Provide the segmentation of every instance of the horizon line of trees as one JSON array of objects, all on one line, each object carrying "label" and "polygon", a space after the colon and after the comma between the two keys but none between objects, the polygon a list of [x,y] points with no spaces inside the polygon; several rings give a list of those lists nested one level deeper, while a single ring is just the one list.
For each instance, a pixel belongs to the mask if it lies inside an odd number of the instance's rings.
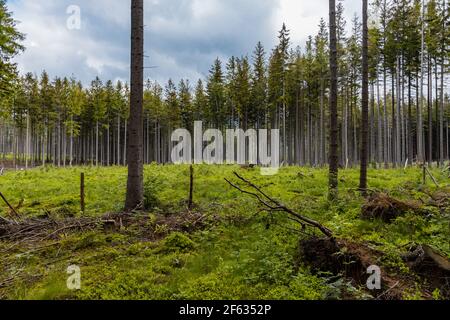
[{"label": "horizon line of trees", "polygon": [[[361,132],[368,129],[368,161],[385,167],[424,162],[441,164],[449,160],[450,146],[449,136],[450,102],[448,89],[449,45],[449,4],[444,0],[373,0],[370,7],[369,44],[369,110],[367,127],[362,124],[361,94],[362,72],[362,23],[356,15],[351,21],[352,31],[348,35],[342,2],[336,6],[336,35],[337,43],[339,164],[343,167],[357,166],[360,162]],[[164,86],[148,79],[144,86],[144,162],[170,163],[172,130],[183,127],[191,131],[195,120],[202,120],[208,128],[281,129],[281,159],[285,165],[299,165],[322,166],[328,164],[330,130],[328,125],[330,92],[329,25],[321,18],[317,34],[308,38],[304,47],[294,47],[290,39],[288,29],[284,23],[278,35],[279,44],[268,53],[259,41],[251,57],[232,57],[225,63],[216,58],[209,72],[209,76],[194,83],[184,79],[177,84],[170,80]],[[30,73],[16,79],[7,94],[0,96],[0,163],[12,155],[14,165],[32,166],[49,164],[64,166],[87,164],[94,165],[127,165],[127,127],[129,112],[129,89],[127,83],[108,81],[104,84],[98,77],[86,88],[74,78],[56,78],[51,80],[45,70],[39,77]]]}]

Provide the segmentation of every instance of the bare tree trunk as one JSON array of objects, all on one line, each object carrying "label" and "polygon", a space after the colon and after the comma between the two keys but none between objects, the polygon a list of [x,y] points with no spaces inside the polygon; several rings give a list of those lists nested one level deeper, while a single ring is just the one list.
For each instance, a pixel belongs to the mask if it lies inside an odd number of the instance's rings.
[{"label": "bare tree trunk", "polygon": [[107,132],[107,136],[106,141],[107,139],[106,156],[107,160],[106,161],[106,165],[109,166],[110,166],[110,150],[111,152],[110,143],[110,125],[108,122]]},{"label": "bare tree trunk", "polygon": [[[444,165],[444,76],[445,70],[444,55],[440,58],[442,59],[441,64],[441,75],[440,84],[441,90],[440,94],[439,115],[439,158],[440,166],[443,167]],[[443,1],[444,9],[445,7],[445,1]],[[445,31],[445,27],[444,25],[444,29]]]},{"label": "bare tree trunk", "polygon": [[402,147],[401,142],[401,134],[402,130],[401,125],[401,99],[400,76],[400,57],[398,57],[397,60],[396,84],[396,92],[397,96],[396,109],[395,118],[396,116],[396,137],[395,135],[396,141],[395,151],[396,157],[396,164],[397,166],[401,164],[401,151]]},{"label": "bare tree trunk", "polygon": [[367,177],[368,155],[368,136],[369,98],[368,75],[368,0],[363,0],[363,33],[362,56],[362,108],[361,131],[361,147],[360,164],[361,168],[360,177],[360,189],[364,197],[367,193]]},{"label": "bare tree trunk", "polygon": [[124,119],[124,140],[123,157],[123,165],[126,166],[127,164],[127,151],[128,145],[127,147],[128,135],[128,124],[127,119]]},{"label": "bare tree trunk", "polygon": [[338,193],[338,163],[339,159],[338,154],[338,120],[337,99],[338,81],[337,58],[337,49],[336,26],[336,7],[335,0],[329,0],[330,38],[330,67],[331,71],[330,98],[330,137],[329,182],[329,198],[333,200],[337,199]]},{"label": "bare tree trunk", "polygon": [[406,133],[406,138],[408,142],[408,155],[409,163],[412,164],[414,159],[413,144],[412,123],[413,125],[412,114],[412,99],[411,88],[412,84],[411,83],[412,79],[410,74],[408,77],[408,129]]},{"label": "bare tree trunk", "polygon": [[71,116],[71,127],[70,131],[71,129],[70,138],[70,166],[72,166],[73,162],[73,116]]},{"label": "bare tree trunk", "polygon": [[384,122],[383,120],[384,126],[384,146],[383,150],[384,158],[384,162],[385,168],[388,168],[389,158],[389,132],[390,132],[388,124],[387,103],[387,81],[386,68],[384,68],[383,75],[383,106]]},{"label": "bare tree trunk", "polygon": [[423,115],[422,117],[424,94],[423,95],[424,79],[424,53],[425,49],[424,32],[425,34],[424,28],[425,24],[424,21],[424,17],[425,7],[424,0],[422,0],[421,38],[421,55],[420,70],[421,74],[420,85],[420,98],[419,103],[417,106],[417,116],[418,120],[417,127],[417,144],[418,162],[425,162],[424,152],[424,148],[423,144],[424,142],[423,129]]},{"label": "bare tree trunk", "polygon": [[57,162],[57,166],[60,167],[61,165],[61,116],[59,112],[58,115],[58,123],[56,135],[55,139],[56,145],[55,154],[56,152]]},{"label": "bare tree trunk", "polygon": [[128,170],[128,176],[127,191],[125,209],[129,211],[142,208],[144,195],[143,194],[143,107],[144,67],[143,62],[144,40],[144,0],[131,0],[131,63],[131,86],[129,127],[127,152]]},{"label": "bare tree trunk", "polygon": [[434,60],[435,66],[434,64],[435,73],[434,71],[435,81],[435,105],[436,137],[436,160],[438,167],[440,164],[440,150],[439,150],[441,138],[440,134],[440,130],[439,115],[439,111],[440,107],[439,102],[439,92],[438,77],[439,79],[438,70],[438,59],[436,56]]},{"label": "bare tree trunk", "polygon": [[98,159],[99,151],[99,124],[97,120],[96,123],[96,139],[95,145],[95,161],[97,167],[99,163]]},{"label": "bare tree trunk", "polygon": [[431,64],[431,60],[429,56],[428,59],[428,162],[430,166],[431,166],[433,159],[432,149],[433,139],[433,135],[432,114],[432,85]]},{"label": "bare tree trunk", "polygon": [[[348,100],[350,99],[345,99],[344,103],[343,126],[343,141],[344,157],[343,161],[344,161],[346,169],[349,161],[349,156],[348,137]],[[347,91],[346,94],[347,96]]]},{"label": "bare tree trunk", "polygon": [[28,169],[29,161],[31,151],[30,149],[31,145],[30,140],[30,116],[28,111],[27,115],[27,119],[26,136],[26,147],[25,164],[25,168]]},{"label": "bare tree trunk", "polygon": [[325,116],[324,99],[324,81],[325,80],[321,79],[321,83],[320,104],[320,154],[320,165],[323,165],[325,156],[325,129],[324,120]]},{"label": "bare tree trunk", "polygon": [[121,127],[120,116],[119,114],[117,121],[117,131],[118,129],[117,136],[117,161],[116,163],[119,167],[121,163],[121,150],[120,145],[121,137],[120,132],[121,134]]},{"label": "bare tree trunk", "polygon": [[378,69],[377,72],[377,77],[376,81],[377,93],[377,110],[376,108],[377,116],[378,131],[377,138],[377,162],[378,164],[382,163],[383,159],[383,137],[385,133],[382,129],[382,124],[381,105],[380,92],[378,74]]}]

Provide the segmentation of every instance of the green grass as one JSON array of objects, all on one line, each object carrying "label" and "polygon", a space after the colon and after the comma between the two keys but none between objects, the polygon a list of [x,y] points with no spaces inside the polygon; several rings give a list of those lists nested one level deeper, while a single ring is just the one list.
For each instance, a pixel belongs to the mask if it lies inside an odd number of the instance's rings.
[{"label": "green grass", "polygon": [[[257,214],[259,207],[254,199],[230,187],[223,178],[233,179],[233,171],[237,171],[291,208],[326,225],[339,237],[370,243],[373,247],[386,253],[386,265],[404,268],[398,256],[402,251],[401,247],[411,242],[426,243],[450,256],[449,237],[449,216],[429,209],[432,215],[425,217],[410,213],[389,224],[378,221],[364,221],[358,218],[363,201],[357,191],[359,172],[352,169],[340,171],[340,200],[330,204],[327,199],[327,170],[295,167],[282,168],[279,174],[271,177],[261,176],[258,169],[243,169],[233,166],[195,166],[195,185],[194,200],[200,212],[221,217],[220,221],[203,230],[188,234],[173,234],[159,242],[142,242],[126,233],[109,234],[89,232],[67,235],[56,244],[36,251],[20,245],[10,253],[0,256],[0,282],[16,274],[20,275],[12,284],[0,290],[0,296],[11,299],[322,299],[336,296],[336,287],[325,278],[312,275],[306,266],[296,266],[295,259],[299,235],[277,225],[264,213]],[[110,212],[120,212],[124,203],[126,182],[126,169],[121,167],[104,168],[80,167],[68,169],[45,168],[16,172],[8,172],[0,178],[0,190],[14,206],[24,200],[19,212],[26,217],[50,216],[57,218],[82,215],[79,206],[79,178],[82,171],[86,176],[86,216],[98,216]],[[175,214],[185,211],[185,201],[188,196],[189,170],[187,166],[163,166],[151,165],[145,167],[146,185],[154,197],[152,213]],[[405,170],[369,170],[369,188],[384,191],[398,198],[417,199],[425,196],[420,190],[433,191],[437,189],[431,181],[423,186],[421,171],[415,167]],[[78,292],[66,289],[67,267],[73,264],[80,266],[82,274],[82,288]],[[448,176],[436,169],[432,172],[443,188],[449,188]],[[0,252],[12,244],[0,241]],[[363,291],[356,288],[355,297],[363,297]],[[6,208],[2,207],[1,214],[6,215]]]}]

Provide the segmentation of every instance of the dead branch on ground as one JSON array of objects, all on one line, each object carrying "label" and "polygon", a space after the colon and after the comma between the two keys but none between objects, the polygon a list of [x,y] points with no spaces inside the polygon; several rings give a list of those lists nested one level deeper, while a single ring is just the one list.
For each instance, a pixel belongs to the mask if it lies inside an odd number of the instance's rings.
[{"label": "dead branch on ground", "polygon": [[[12,206],[1,192],[0,191],[0,196],[8,207],[9,207],[10,211],[10,215],[13,219],[15,218],[20,219],[20,215],[17,213],[16,209]],[[19,208],[20,206],[22,204],[19,204]],[[2,220],[4,220],[3,218]]]},{"label": "dead branch on ground", "polygon": [[250,195],[254,197],[265,207],[271,212],[283,212],[287,213],[290,219],[297,222],[303,226],[301,227],[309,226],[318,229],[322,233],[329,238],[334,238],[332,231],[316,221],[306,217],[298,213],[287,207],[278,201],[274,199],[269,196],[257,186],[248,180],[239,175],[237,172],[233,172],[235,176],[249,187],[255,191],[249,191],[243,189],[239,186],[226,179],[224,180],[230,185],[244,194]]}]

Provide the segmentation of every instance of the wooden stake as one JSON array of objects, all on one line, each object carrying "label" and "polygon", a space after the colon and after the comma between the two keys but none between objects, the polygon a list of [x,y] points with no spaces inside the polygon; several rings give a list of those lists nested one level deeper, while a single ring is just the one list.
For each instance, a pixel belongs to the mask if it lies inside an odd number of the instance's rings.
[{"label": "wooden stake", "polygon": [[426,182],[426,164],[424,164],[422,165],[423,171],[423,183],[425,186]]},{"label": "wooden stake", "polygon": [[189,210],[191,210],[193,206],[193,195],[194,177],[194,169],[192,165],[190,167],[190,184],[189,199],[188,206]]},{"label": "wooden stake", "polygon": [[81,173],[80,182],[80,202],[81,212],[84,213],[85,213],[85,174],[83,173]]}]

